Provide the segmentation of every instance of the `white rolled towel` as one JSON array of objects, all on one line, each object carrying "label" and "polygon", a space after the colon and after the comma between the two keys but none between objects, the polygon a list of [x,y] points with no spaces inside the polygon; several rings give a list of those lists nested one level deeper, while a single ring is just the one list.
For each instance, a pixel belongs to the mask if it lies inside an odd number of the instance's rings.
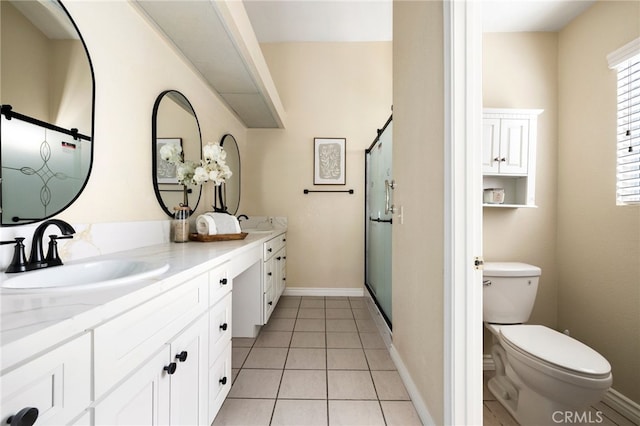
[{"label": "white rolled towel", "polygon": [[216,223],[213,217],[203,214],[205,215],[199,215],[196,220],[196,229],[198,234],[205,235],[214,235],[218,233]]},{"label": "white rolled towel", "polygon": [[214,219],[218,234],[236,234],[241,232],[239,222],[235,216],[225,213],[221,213],[209,212],[204,214]]}]

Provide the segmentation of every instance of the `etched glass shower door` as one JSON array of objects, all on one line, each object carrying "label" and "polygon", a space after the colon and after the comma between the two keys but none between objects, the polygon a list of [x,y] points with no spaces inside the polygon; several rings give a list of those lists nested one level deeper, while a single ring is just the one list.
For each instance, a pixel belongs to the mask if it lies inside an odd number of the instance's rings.
[{"label": "etched glass shower door", "polygon": [[382,313],[390,326],[392,321],[392,282],[391,278],[392,230],[392,214],[389,208],[391,203],[392,181],[392,125],[391,118],[366,153],[366,195],[365,262],[365,282]]}]

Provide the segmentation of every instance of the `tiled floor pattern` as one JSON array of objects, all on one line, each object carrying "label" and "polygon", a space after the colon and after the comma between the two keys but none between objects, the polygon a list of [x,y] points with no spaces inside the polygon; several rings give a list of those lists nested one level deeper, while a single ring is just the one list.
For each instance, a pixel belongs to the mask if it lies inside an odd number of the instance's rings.
[{"label": "tiled floor pattern", "polygon": [[383,425],[422,425],[386,347],[368,310],[364,298],[298,297],[286,296],[281,298],[268,323],[263,328],[256,339],[233,339],[233,361],[234,381],[230,393],[214,422],[214,426],[229,425],[332,425],[366,426]]},{"label": "tiled floor pattern", "polygon": [[[233,339],[233,387],[214,422],[214,426],[290,425],[295,426],[318,425],[372,426],[377,425],[422,425],[366,305],[365,298],[301,297],[283,296],[279,302],[269,322],[255,339]],[[518,426],[517,422],[493,396],[485,385],[494,372],[484,371],[483,424],[487,426]],[[592,410],[603,414],[602,426],[633,426],[634,424],[604,403],[593,405]]]},{"label": "tiled floor pattern", "polygon": [[[483,408],[483,422],[484,426],[518,426],[519,424],[495,398],[487,387],[487,382],[494,375],[494,371],[484,371]],[[590,418],[594,420],[594,423],[603,426],[634,426],[635,424],[601,401],[591,407],[592,414]],[[602,418],[602,422],[597,421]]]}]

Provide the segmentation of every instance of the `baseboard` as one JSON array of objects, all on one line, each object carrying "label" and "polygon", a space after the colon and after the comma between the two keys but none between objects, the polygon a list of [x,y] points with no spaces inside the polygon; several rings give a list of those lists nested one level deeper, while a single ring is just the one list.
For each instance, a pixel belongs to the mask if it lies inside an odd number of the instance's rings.
[{"label": "baseboard", "polygon": [[330,288],[296,287],[286,287],[284,291],[283,295],[288,296],[308,296],[343,297],[362,297],[364,294],[364,288]]},{"label": "baseboard", "polygon": [[413,381],[409,372],[393,344],[389,348],[390,355],[396,367],[420,419],[423,425],[427,426],[436,424],[428,410],[426,405],[417,387]]},{"label": "baseboard", "polygon": [[[604,396],[602,402],[612,408],[617,412],[630,420],[635,424],[640,425],[640,404],[638,404],[611,387]],[[489,354],[483,354],[483,370],[495,370],[495,364],[491,355]]]},{"label": "baseboard", "polygon": [[603,402],[610,407],[636,424],[640,425],[640,404],[633,401],[619,392],[612,388],[604,396]]}]

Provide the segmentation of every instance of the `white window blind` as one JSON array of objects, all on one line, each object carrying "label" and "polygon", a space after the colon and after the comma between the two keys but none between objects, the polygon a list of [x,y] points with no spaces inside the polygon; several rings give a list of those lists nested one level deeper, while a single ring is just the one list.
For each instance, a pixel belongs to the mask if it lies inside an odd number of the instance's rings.
[{"label": "white window blind", "polygon": [[617,154],[616,193],[617,203],[622,205],[640,203],[640,39],[637,39],[608,56],[609,66],[617,71]]}]

